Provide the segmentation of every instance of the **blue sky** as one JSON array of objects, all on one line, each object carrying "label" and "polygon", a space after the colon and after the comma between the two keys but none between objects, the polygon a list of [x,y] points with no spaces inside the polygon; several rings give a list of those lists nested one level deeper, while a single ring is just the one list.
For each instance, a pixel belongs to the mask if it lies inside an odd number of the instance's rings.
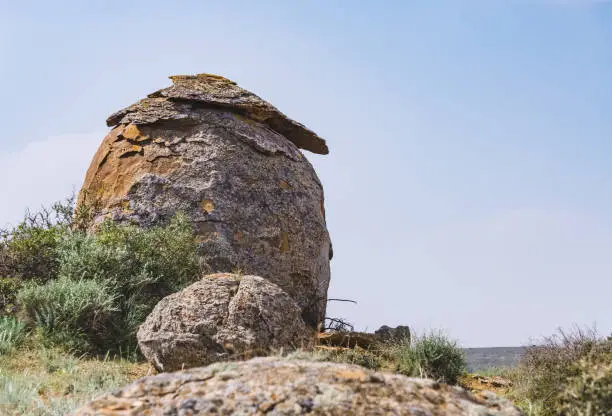
[{"label": "blue sky", "polygon": [[445,329],[465,346],[519,345],[564,327],[595,324],[603,332],[612,332],[612,76],[612,2],[569,0],[325,2],[245,1],[215,2],[98,1],[10,2],[0,0],[0,125],[0,224],[17,221],[25,209],[63,197],[79,186],[93,154],[107,130],[104,121],[109,114],[170,83],[167,75],[211,72],[230,77],[327,138],[331,153],[326,156],[308,154],[325,186],[328,222],[334,245],[330,296],[357,299],[358,305],[331,303],[328,315],[345,317],[361,329],[373,330],[383,324]]}]

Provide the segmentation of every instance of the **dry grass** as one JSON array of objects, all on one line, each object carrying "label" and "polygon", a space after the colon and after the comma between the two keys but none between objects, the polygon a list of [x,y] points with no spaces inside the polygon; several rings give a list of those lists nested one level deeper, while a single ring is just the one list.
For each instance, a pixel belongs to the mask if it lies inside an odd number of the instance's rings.
[{"label": "dry grass", "polygon": [[[612,343],[600,337],[594,329],[587,329],[575,328],[569,332],[560,330],[558,334],[544,339],[539,345],[528,347],[517,368],[507,372],[514,385],[507,396],[512,399],[524,410],[527,415],[538,416],[555,416],[561,414],[574,414],[563,409],[564,393],[575,380],[581,379],[590,369],[579,365],[585,358],[607,356],[612,352]],[[590,413],[585,415],[595,415],[598,413]]]},{"label": "dry grass", "polygon": [[467,365],[465,355],[462,349],[457,345],[456,341],[450,339],[441,331],[432,330],[421,335],[416,335],[408,342],[395,342],[382,345],[381,351],[384,356],[388,357],[396,372],[411,377],[417,377],[428,378],[453,385],[457,384],[461,376],[467,372]]},{"label": "dry grass", "polygon": [[150,374],[152,370],[148,364],[132,362],[117,358],[94,359],[74,356],[56,349],[33,349],[23,348],[9,354],[0,356],[0,415],[63,415],[68,413],[102,393],[116,389],[140,377]]},{"label": "dry grass", "polygon": [[601,348],[595,349],[587,356],[580,360],[576,367],[579,373],[575,376],[570,378],[560,398],[562,413],[571,416],[602,415],[608,415],[612,414],[612,340],[609,340],[608,348]]},{"label": "dry grass", "polygon": [[410,339],[399,340],[392,342],[373,343],[368,349],[358,347],[350,348],[318,346],[315,351],[301,351],[290,354],[290,357],[316,361],[327,361],[360,365],[370,369],[397,373],[412,377],[420,377],[429,378],[449,384],[458,384],[460,376],[466,373],[466,363],[464,354],[454,341],[445,336],[441,331],[431,331],[420,336],[416,335]]}]

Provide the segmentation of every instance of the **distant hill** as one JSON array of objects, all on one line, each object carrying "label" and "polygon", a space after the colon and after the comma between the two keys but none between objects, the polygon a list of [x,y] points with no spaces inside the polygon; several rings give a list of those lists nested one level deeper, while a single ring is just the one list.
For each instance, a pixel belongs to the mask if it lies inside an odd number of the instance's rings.
[{"label": "distant hill", "polygon": [[525,347],[493,347],[489,348],[465,348],[464,350],[466,353],[469,371],[473,372],[486,370],[494,368],[515,366],[518,362],[525,350]]}]

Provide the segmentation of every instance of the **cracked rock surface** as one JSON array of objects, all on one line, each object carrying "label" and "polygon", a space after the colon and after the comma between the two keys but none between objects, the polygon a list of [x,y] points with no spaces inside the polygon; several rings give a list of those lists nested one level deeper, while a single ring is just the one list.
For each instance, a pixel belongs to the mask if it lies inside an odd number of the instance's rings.
[{"label": "cracked rock surface", "polygon": [[94,206],[94,227],[105,219],[147,227],[166,223],[178,212],[186,213],[195,226],[201,256],[211,272],[231,272],[235,270],[263,277],[277,284],[297,302],[307,323],[314,328],[324,319],[330,274],[331,243],[325,220],[323,187],[312,166],[301,152],[300,148],[324,154],[328,152],[325,141],[299,123],[289,119],[269,103],[221,76],[204,75],[171,77],[174,85],[156,92],[135,104],[112,115],[107,122],[113,128],[102,142],[87,172],[77,204]]},{"label": "cracked rock surface", "polygon": [[262,124],[284,136],[298,147],[315,153],[328,154],[328,148],[324,140],[300,123],[290,119],[269,103],[252,93],[238,86],[235,82],[220,76],[212,74],[200,74],[198,75],[177,75],[169,77],[173,82],[173,86],[152,93],[147,98],[113,114],[107,120],[107,125],[111,127],[120,124],[149,124],[161,120],[182,120],[188,117],[189,109],[202,108],[217,108],[245,116],[249,119]]},{"label": "cracked rock surface", "polygon": [[216,274],[207,276],[179,292],[163,298],[141,326],[137,334],[140,349],[145,357],[160,371],[172,371],[205,365],[221,360],[266,354],[282,349],[288,350],[310,346],[314,340],[314,331],[301,319],[301,311],[297,304],[278,286],[258,276],[242,276],[231,274]]},{"label": "cracked rock surface", "polygon": [[436,383],[430,380],[408,378],[400,375],[375,373],[358,366],[334,363],[302,361],[271,357],[233,363],[217,363],[207,367],[143,378],[125,387],[118,392],[100,397],[78,411],[76,415],[206,415],[210,414],[229,415],[299,415],[303,414],[322,415],[397,415],[430,416],[518,416],[523,414],[508,401],[488,392],[475,396],[463,389]]}]

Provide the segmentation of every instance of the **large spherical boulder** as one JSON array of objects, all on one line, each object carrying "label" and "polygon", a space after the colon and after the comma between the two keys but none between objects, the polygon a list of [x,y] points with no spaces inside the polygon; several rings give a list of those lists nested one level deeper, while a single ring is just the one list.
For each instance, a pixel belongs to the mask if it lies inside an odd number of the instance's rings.
[{"label": "large spherical boulder", "polygon": [[314,340],[314,331],[301,319],[301,310],[292,298],[274,283],[260,277],[228,274],[209,275],[179,292],[163,298],[140,327],[137,335],[139,346],[144,356],[160,371],[169,371],[205,365],[216,361],[233,359],[310,346]]},{"label": "large spherical boulder", "polygon": [[488,392],[476,396],[460,388],[437,383],[431,380],[413,379],[398,375],[376,373],[358,366],[334,363],[301,361],[270,357],[235,363],[219,363],[203,368],[143,378],[114,393],[100,397],[78,411],[76,415],[139,415],[143,414],[172,415],[256,415],[264,414],[283,415],[370,415],[455,416],[519,416],[523,414],[508,401]]},{"label": "large spherical boulder", "polygon": [[188,215],[194,223],[199,240],[201,255],[212,272],[231,272],[235,270],[264,277],[279,285],[297,302],[307,323],[315,328],[324,319],[330,275],[331,244],[325,221],[323,188],[313,168],[298,148],[325,154],[328,150],[324,140],[300,124],[288,118],[267,102],[224,78],[211,75],[171,77],[174,84],[109,117],[107,124],[114,127],[101,144],[89,168],[77,204],[92,213],[94,225],[107,218],[146,227],[165,223],[179,211]]}]

